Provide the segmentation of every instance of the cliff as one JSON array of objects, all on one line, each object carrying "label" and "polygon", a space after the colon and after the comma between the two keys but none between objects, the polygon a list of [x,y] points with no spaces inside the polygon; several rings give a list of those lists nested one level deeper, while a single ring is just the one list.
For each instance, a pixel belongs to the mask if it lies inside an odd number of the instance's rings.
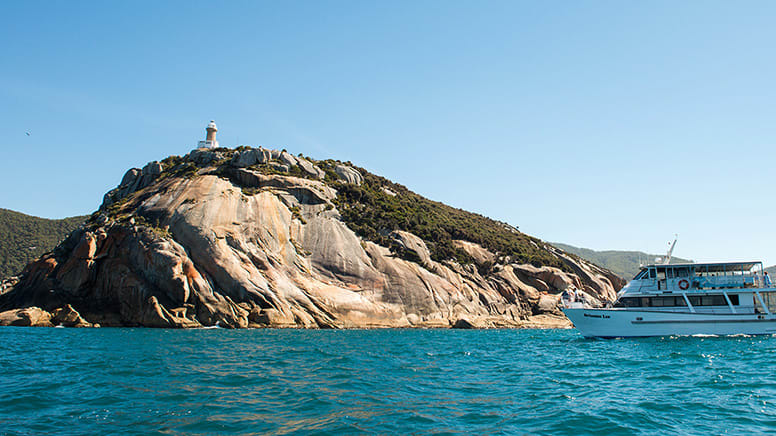
[{"label": "cliff", "polygon": [[175,156],[128,171],[117,188],[106,194],[101,208],[51,252],[30,263],[19,277],[4,281],[0,289],[0,325],[35,325],[185,327],[215,326],[232,327],[365,328],[380,327],[524,327],[568,325],[557,306],[561,290],[576,286],[593,305],[613,298],[623,283],[616,275],[518,231],[515,227],[425,199],[406,188],[351,165],[332,160],[316,161],[282,151],[242,147],[237,149],[196,150],[183,157]]}]

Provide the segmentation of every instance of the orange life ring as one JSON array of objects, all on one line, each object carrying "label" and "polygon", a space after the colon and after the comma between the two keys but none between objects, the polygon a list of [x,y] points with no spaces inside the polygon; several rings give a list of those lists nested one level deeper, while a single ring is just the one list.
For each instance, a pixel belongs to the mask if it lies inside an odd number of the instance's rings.
[{"label": "orange life ring", "polygon": [[686,290],[688,289],[690,285],[688,281],[684,279],[683,279],[679,281],[678,285],[681,290]]}]

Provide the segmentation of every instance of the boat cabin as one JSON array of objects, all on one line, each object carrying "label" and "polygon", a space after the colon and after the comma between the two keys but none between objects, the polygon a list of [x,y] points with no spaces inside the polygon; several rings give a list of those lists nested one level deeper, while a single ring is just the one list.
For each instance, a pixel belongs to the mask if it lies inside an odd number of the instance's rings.
[{"label": "boat cabin", "polygon": [[678,264],[664,265],[651,265],[643,267],[640,271],[628,285],[628,288],[632,286],[643,292],[656,292],[676,290],[689,292],[716,289],[753,288],[763,286],[763,267],[762,262],[745,262],[741,263]]},{"label": "boat cabin", "polygon": [[727,263],[650,265],[642,268],[636,276],[619,292],[619,297],[613,306],[625,308],[652,308],[646,310],[663,310],[720,313],[776,313],[776,292],[771,283],[765,283],[762,262],[741,262],[737,263]]}]

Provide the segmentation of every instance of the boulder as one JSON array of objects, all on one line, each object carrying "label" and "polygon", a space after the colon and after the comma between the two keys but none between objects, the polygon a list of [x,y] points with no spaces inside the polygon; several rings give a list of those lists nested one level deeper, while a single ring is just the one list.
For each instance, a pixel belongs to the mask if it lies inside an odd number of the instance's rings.
[{"label": "boulder", "polygon": [[422,265],[431,265],[432,263],[430,251],[425,243],[422,239],[411,233],[398,230],[391,233],[390,237],[406,250],[410,251],[416,255]]},{"label": "boulder", "polygon": [[260,158],[259,159],[259,163],[264,163],[268,162],[273,159],[271,150],[263,149],[265,148],[261,147],[259,149]]},{"label": "boulder", "polygon": [[235,152],[231,161],[230,164],[235,167],[242,168],[249,167],[258,163],[261,157],[261,153],[257,150],[249,149],[238,152]]},{"label": "boulder", "polygon": [[173,320],[174,316],[161,305],[159,304],[158,299],[154,296],[150,296],[146,302],[146,304],[139,314],[139,318],[141,325],[152,327],[168,328],[176,326]]},{"label": "boulder", "polygon": [[163,167],[161,163],[157,161],[153,161],[144,166],[141,172],[142,176],[157,176],[161,174],[163,170]]},{"label": "boulder", "polygon": [[542,313],[558,313],[559,311],[560,295],[555,295],[541,294],[540,298],[536,307],[537,314]]},{"label": "boulder", "polygon": [[290,169],[288,165],[282,164],[276,162],[272,162],[269,164],[270,168],[271,168],[277,171],[288,173]]},{"label": "boulder", "polygon": [[339,164],[335,166],[335,172],[341,179],[347,183],[358,185],[362,183],[363,179],[362,175],[356,170],[351,167]]},{"label": "boulder", "polygon": [[69,304],[65,306],[55,310],[52,313],[51,323],[55,325],[61,325],[65,327],[90,327],[93,325],[87,321]]},{"label": "boulder", "polygon": [[30,307],[26,308],[10,310],[0,313],[0,326],[31,326],[52,327],[51,320],[51,314],[44,310],[38,307]]},{"label": "boulder", "polygon": [[472,257],[477,263],[482,264],[489,262],[493,262],[496,256],[491,252],[478,244],[471,242],[463,240],[454,240],[453,242],[456,247],[460,248]]},{"label": "boulder", "polygon": [[256,327],[295,327],[293,316],[289,316],[276,309],[258,309],[252,311],[248,317],[249,325]]},{"label": "boulder", "polygon": [[298,165],[298,161],[296,157],[285,151],[281,153],[279,160],[283,163],[290,167]]},{"label": "boulder", "polygon": [[138,168],[132,168],[127,171],[123,177],[121,182],[119,186],[121,187],[125,187],[133,185],[138,179],[141,175],[142,171]]},{"label": "boulder", "polygon": [[208,149],[197,149],[192,151],[186,156],[186,160],[188,160],[200,165],[207,165],[215,161],[223,159],[224,157],[223,153],[215,151]]},{"label": "boulder", "polygon": [[313,164],[309,161],[301,157],[297,157],[298,165],[307,173],[319,179],[323,179],[325,176],[325,172]]},{"label": "boulder", "polygon": [[[103,198],[103,202],[100,208],[102,211],[109,206],[141,188],[144,179],[142,170],[138,168],[131,168],[125,173],[119,186],[105,194]],[[147,176],[146,180],[153,176]]]}]

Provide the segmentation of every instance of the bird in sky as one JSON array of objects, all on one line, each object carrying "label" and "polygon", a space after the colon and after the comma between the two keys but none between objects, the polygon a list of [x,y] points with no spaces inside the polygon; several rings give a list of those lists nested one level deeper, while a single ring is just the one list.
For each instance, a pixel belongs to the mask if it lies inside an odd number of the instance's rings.
[{"label": "bird in sky", "polygon": [[29,131],[24,132],[26,133],[26,137],[27,135],[28,137],[32,135],[31,134]]}]

